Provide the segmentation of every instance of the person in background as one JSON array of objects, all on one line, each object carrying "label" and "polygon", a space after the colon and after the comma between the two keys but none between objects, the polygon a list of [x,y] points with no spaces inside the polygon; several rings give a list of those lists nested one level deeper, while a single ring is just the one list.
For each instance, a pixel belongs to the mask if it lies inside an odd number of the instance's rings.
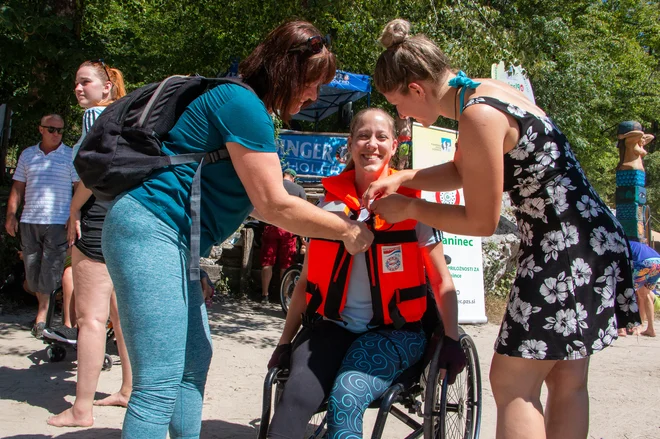
[{"label": "person in background", "polygon": [[[630,245],[632,253],[633,270],[633,274],[638,303],[642,322],[647,320],[647,326],[645,330],[638,333],[645,336],[655,337],[656,333],[654,327],[654,301],[657,300],[654,293],[657,284],[660,279],[660,254],[650,247],[637,241],[630,241]],[[626,336],[625,327],[618,330],[620,336]]]},{"label": "person in background", "polygon": [[[266,224],[263,231],[261,245],[261,272],[262,290],[261,303],[268,303],[269,287],[273,274],[273,268],[277,260],[280,270],[280,278],[286,269],[292,265],[298,252],[297,247],[297,236],[285,230],[274,225]],[[283,181],[284,187],[288,194],[306,200],[307,198],[304,188],[295,182],[296,174],[295,170],[288,168],[283,173]],[[306,245],[303,240],[302,246]]]},{"label": "person in background", "polygon": [[[56,114],[42,116],[38,129],[41,136],[41,142],[24,150],[19,157],[14,175],[7,206],[5,229],[8,234],[14,237],[19,231],[27,285],[30,290],[35,293],[38,300],[38,308],[36,318],[31,332],[34,337],[41,339],[47,316],[50,293],[60,286],[62,281],[63,267],[67,249],[66,226],[72,195],[72,185],[77,186],[79,179],[73,165],[71,148],[61,142],[65,124],[62,117]],[[22,202],[23,208],[19,224],[17,213]]]},{"label": "person in background", "polygon": [[[500,218],[502,192],[507,191],[515,208],[521,239],[517,271],[495,349],[490,372],[490,380],[497,407],[497,438],[585,438],[588,432],[589,414],[588,375],[590,356],[612,344],[617,337],[617,328],[638,325],[639,318],[629,260],[629,250],[622,227],[588,181],[565,136],[544,111],[508,84],[492,79],[472,79],[452,69],[447,56],[424,35],[410,35],[410,22],[399,19],[386,24],[380,40],[386,49],[376,62],[374,85],[398,111],[399,117],[412,117],[425,126],[430,126],[441,116],[459,121],[459,134],[454,161],[420,170],[405,170],[373,183],[364,194],[363,203],[390,223],[412,218],[448,233],[476,236],[490,236],[495,230]],[[463,189],[465,206],[438,204],[395,194],[399,186],[435,192]],[[545,407],[540,402],[542,383],[547,385],[548,395]]]},{"label": "person in background", "polygon": [[[77,343],[78,366],[77,371],[76,398],[72,407],[48,419],[48,424],[59,427],[88,427],[94,425],[93,405],[126,406],[131,393],[132,375],[121,324],[119,318],[113,284],[109,276],[101,246],[101,237],[105,219],[110,203],[96,199],[81,181],[76,190],[71,204],[68,228],[68,241],[72,248],[72,273],[78,330],[66,327],[49,329],[49,337]],[[124,81],[121,71],[106,65],[102,60],[82,62],[76,73],[74,92],[80,106],[84,108],[82,135],[74,147],[74,159],[83,140],[97,118],[108,105],[125,95]],[[93,401],[104,359],[106,343],[106,331],[108,316],[112,322],[122,369],[122,384],[119,391],[99,401]]]},{"label": "person in background", "polygon": [[[212,345],[200,281],[191,269],[198,261],[191,261],[191,228],[190,201],[192,182],[198,164],[182,164],[157,170],[147,180],[116,199],[106,219],[103,236],[103,251],[115,288],[134,377],[133,389],[123,426],[122,437],[133,439],[164,439],[168,433],[172,439],[194,439],[200,436],[204,390],[212,355]],[[302,21],[289,21],[276,28],[240,63],[239,72],[243,82],[254,90],[230,83],[218,85],[192,101],[170,131],[161,148],[167,154],[212,151],[225,144],[231,158],[203,166],[201,170],[200,232],[195,234],[201,255],[207,255],[215,243],[222,242],[235,231],[254,209],[264,221],[301,235],[342,240],[351,254],[363,251],[372,243],[373,235],[363,223],[338,217],[287,193],[283,185],[272,114],[276,114],[285,121],[318,96],[319,87],[335,78],[336,62],[320,32],[312,24]]]}]

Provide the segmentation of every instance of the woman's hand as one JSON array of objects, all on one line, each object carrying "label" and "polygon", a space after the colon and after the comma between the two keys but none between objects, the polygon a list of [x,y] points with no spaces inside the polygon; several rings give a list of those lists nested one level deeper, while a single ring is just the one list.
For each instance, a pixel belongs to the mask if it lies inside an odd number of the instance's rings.
[{"label": "woman's hand", "polygon": [[350,221],[351,224],[347,232],[342,239],[345,247],[348,252],[353,255],[358,253],[365,252],[372,244],[374,237],[373,233],[368,228],[365,223],[356,221]]},{"label": "woman's hand", "polygon": [[467,364],[467,360],[463,349],[461,346],[460,342],[445,335],[443,338],[439,361],[439,367],[446,370],[446,378],[450,386],[455,382],[457,375],[461,373]]},{"label": "woman's hand", "polygon": [[268,363],[267,367],[269,370],[274,367],[279,367],[283,369],[288,369],[290,365],[290,359],[291,355],[292,347],[291,343],[278,345],[274,351]]},{"label": "woman's hand", "polygon": [[70,216],[67,222],[67,241],[70,247],[75,244],[76,240],[81,238],[81,214],[80,210],[70,212]]},{"label": "woman's hand", "polygon": [[371,204],[370,210],[374,213],[378,215],[388,223],[393,224],[400,222],[413,217],[412,210],[415,199],[413,198],[397,194],[393,194],[386,197],[377,199]]},{"label": "woman's hand", "polygon": [[370,208],[372,202],[377,199],[383,197],[396,193],[396,192],[404,181],[406,173],[405,171],[400,171],[386,177],[378,179],[378,180],[371,183],[363,195],[362,202],[364,207]]}]

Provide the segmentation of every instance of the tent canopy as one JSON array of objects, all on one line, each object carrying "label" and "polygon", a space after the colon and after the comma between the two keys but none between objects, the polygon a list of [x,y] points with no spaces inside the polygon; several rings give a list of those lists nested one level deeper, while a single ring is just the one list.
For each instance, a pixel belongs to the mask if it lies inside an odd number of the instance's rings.
[{"label": "tent canopy", "polygon": [[365,96],[370,100],[371,87],[370,76],[337,70],[335,77],[329,84],[321,86],[319,96],[316,102],[300,111],[298,114],[292,116],[292,119],[317,122],[337,112],[342,105],[346,103],[355,101]]}]

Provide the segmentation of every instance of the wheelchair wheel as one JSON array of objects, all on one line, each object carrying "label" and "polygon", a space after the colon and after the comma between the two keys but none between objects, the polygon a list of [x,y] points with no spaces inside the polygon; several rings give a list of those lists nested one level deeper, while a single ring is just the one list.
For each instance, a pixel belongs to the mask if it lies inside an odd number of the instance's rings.
[{"label": "wheelchair wheel", "polygon": [[[305,431],[304,439],[312,439],[323,438],[327,431],[326,428],[326,411],[324,410],[314,414],[310,420]],[[274,405],[276,409],[284,389],[284,383],[278,382],[276,385],[274,395]]]},{"label": "wheelchair wheel", "polygon": [[302,270],[302,265],[298,264],[295,264],[286,269],[282,277],[280,288],[280,301],[282,309],[285,315],[287,314],[293,292]]},{"label": "wheelchair wheel", "polygon": [[424,421],[424,437],[436,439],[478,439],[480,431],[481,409],[481,398],[482,394],[480,370],[477,352],[473,340],[459,327],[459,339],[465,353],[467,361],[466,368],[456,378],[455,383],[450,386],[446,381],[440,379],[440,372],[438,364],[439,351],[434,357],[429,367],[428,378],[428,384],[425,392]]}]

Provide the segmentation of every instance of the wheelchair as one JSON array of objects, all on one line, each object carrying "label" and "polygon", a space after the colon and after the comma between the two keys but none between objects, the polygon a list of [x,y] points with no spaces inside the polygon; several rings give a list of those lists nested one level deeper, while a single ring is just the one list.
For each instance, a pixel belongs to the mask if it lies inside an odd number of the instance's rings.
[{"label": "wheelchair", "polygon": [[287,268],[283,273],[280,285],[280,303],[285,316],[286,316],[296,283],[297,283],[303,268],[302,264],[296,263]]},{"label": "wheelchair", "polygon": [[[476,347],[472,339],[463,329],[459,327],[459,340],[467,359],[466,368],[458,375],[454,384],[450,385],[440,375],[439,358],[442,345],[442,338],[430,338],[423,359],[403,372],[380,398],[371,403],[369,408],[378,409],[376,421],[372,434],[372,439],[381,439],[389,413],[414,430],[405,439],[423,437],[427,439],[479,439],[482,404],[482,385],[479,361]],[[262,410],[258,439],[266,439],[273,406],[277,407],[288,378],[288,370],[275,367],[268,371],[264,382]],[[327,400],[317,410],[308,425],[305,438],[323,438],[326,432],[326,422]],[[427,310],[422,321],[426,334],[431,334],[442,327],[432,294],[428,301]]]}]

